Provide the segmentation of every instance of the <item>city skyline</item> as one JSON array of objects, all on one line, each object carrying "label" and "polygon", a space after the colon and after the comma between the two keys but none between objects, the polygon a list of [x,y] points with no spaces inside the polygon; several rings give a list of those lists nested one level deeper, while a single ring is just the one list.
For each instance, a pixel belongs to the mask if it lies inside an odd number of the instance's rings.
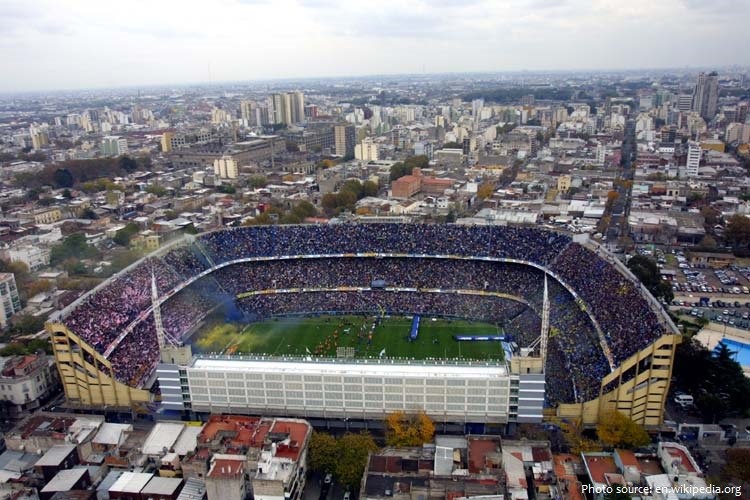
[{"label": "city skyline", "polygon": [[624,6],[612,1],[586,2],[571,0],[519,0],[496,5],[479,0],[458,5],[444,1],[382,2],[375,6],[324,0],[290,0],[276,3],[263,0],[226,0],[209,7],[196,2],[165,2],[150,6],[136,1],[132,9],[113,11],[110,6],[84,1],[69,2],[64,5],[48,2],[29,4],[9,0],[0,4],[0,48],[4,78],[0,85],[0,92],[13,92],[167,85],[204,82],[254,81],[375,75],[579,70],[584,71],[621,70],[628,68],[715,67],[750,64],[739,43],[728,43],[726,33],[741,32],[741,22],[750,12],[747,2],[724,0],[709,5],[693,0],[675,0],[661,3],[631,2]]}]

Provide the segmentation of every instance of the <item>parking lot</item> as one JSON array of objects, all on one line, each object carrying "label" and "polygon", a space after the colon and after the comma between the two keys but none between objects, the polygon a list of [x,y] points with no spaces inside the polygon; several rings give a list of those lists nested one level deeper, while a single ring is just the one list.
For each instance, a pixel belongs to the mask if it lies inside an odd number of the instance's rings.
[{"label": "parking lot", "polygon": [[750,330],[750,302],[744,301],[732,301],[728,299],[719,299],[707,302],[698,300],[694,302],[693,298],[688,300],[674,300],[672,304],[672,310],[678,314],[691,316],[695,318],[704,318],[712,322],[734,327]]},{"label": "parking lot", "polygon": [[691,265],[684,254],[677,252],[671,256],[677,263],[677,268],[666,265],[667,259],[665,254],[657,258],[661,264],[663,269],[670,269],[675,272],[672,286],[674,293],[716,293],[728,295],[750,295],[750,267],[733,265],[723,269],[699,268]]}]

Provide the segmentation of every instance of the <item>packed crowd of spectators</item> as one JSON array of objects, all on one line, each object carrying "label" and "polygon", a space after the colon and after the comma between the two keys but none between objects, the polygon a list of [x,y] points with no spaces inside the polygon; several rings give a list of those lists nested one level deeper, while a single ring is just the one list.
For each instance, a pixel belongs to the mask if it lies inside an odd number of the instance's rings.
[{"label": "packed crowd of spectators", "polygon": [[398,287],[483,290],[524,297],[536,291],[542,285],[543,271],[521,264],[500,264],[487,261],[411,258],[386,258],[378,259],[372,258],[336,258],[306,259],[248,262],[225,267],[214,273],[217,278],[230,293],[237,295],[244,292],[278,288],[333,287],[346,286],[369,287],[377,280],[387,287]]},{"label": "packed crowd of spectators", "polygon": [[530,261],[542,264],[548,263],[571,242],[570,236],[529,228],[490,226],[473,226],[406,224],[340,224],[336,225],[312,225],[285,227],[276,226],[264,227],[245,227],[208,233],[199,238],[202,245],[209,252],[214,264],[243,258],[282,255],[312,255],[358,253],[368,253],[372,252],[438,255],[467,255],[485,257],[501,257]]},{"label": "packed crowd of spectators", "polygon": [[182,290],[165,302],[162,308],[162,320],[165,333],[175,341],[182,342],[187,334],[207,315],[215,308],[216,304],[215,298],[218,291],[194,286]]},{"label": "packed crowd of spectators", "polygon": [[[568,236],[532,228],[484,226],[375,224],[370,225],[344,225],[246,227],[204,234],[192,245],[173,248],[160,257],[151,256],[85,298],[63,321],[75,333],[102,353],[116,346],[110,356],[117,378],[128,383],[141,382],[150,374],[138,367],[143,364],[151,366],[159,359],[153,315],[144,315],[151,304],[151,275],[156,277],[158,292],[162,296],[214,265],[255,257],[388,253],[424,256],[451,255],[516,259],[549,267],[575,290],[601,326],[614,361],[618,364],[665,332],[635,283],[593,252],[571,241]],[[417,258],[379,258],[363,257],[266,260],[228,265],[173,296],[161,306],[166,335],[178,341],[217,305],[218,297],[258,290],[298,288],[369,287],[373,285],[402,288],[489,291],[524,297],[533,307],[509,300],[479,295],[416,292],[398,293],[385,291],[285,293],[252,296],[237,302],[247,316],[257,318],[303,312],[346,312],[371,314],[384,309],[389,314],[418,314],[463,317],[499,323],[523,345],[539,336],[544,273],[527,265],[474,260]],[[598,380],[610,370],[593,323],[572,296],[554,280],[550,280],[552,333],[548,351],[548,368],[569,374],[573,382],[548,379],[550,403],[588,400],[599,392]],[[119,344],[114,342],[124,330],[145,317]]]},{"label": "packed crowd of spectators", "polygon": [[159,294],[165,294],[181,281],[177,272],[158,258],[151,257],[144,260],[136,267],[106,283],[104,287],[89,295],[64,319],[65,325],[100,352],[104,352],[123,330],[151,305],[152,292],[151,281],[152,273],[155,277]]},{"label": "packed crowd of spectators", "polygon": [[519,314],[526,306],[515,301],[489,296],[448,293],[376,291],[340,292],[336,291],[297,293],[282,293],[258,295],[239,300],[241,306],[250,318],[257,319],[309,312],[314,313],[340,313],[401,315],[418,314],[428,316],[437,316],[470,318],[491,323],[501,322],[505,318]]},{"label": "packed crowd of spectators", "polygon": [[595,253],[580,245],[569,245],[552,264],[551,269],[570,285],[583,300],[598,322],[604,334],[615,363],[619,364],[654,341],[665,333],[665,328],[647,301],[640,293],[638,284],[619,272],[609,263]]},{"label": "packed crowd of spectators", "polygon": [[109,357],[116,379],[132,386],[139,386],[148,379],[159,360],[159,351],[155,326],[153,316],[149,316],[137,325],[129,334],[126,341],[121,342]]}]

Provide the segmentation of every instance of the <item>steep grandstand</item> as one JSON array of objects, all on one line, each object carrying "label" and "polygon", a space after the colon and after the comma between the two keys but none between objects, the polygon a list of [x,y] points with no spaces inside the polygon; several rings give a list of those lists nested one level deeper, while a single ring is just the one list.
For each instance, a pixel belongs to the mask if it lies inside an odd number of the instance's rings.
[{"label": "steep grandstand", "polygon": [[[567,235],[531,228],[443,225],[378,224],[346,225],[248,227],[207,233],[167,248],[138,262],[63,311],[58,323],[49,325],[68,399],[84,404],[109,404],[146,397],[140,390],[150,382],[160,355],[152,304],[151,282],[154,277],[166,339],[181,343],[205,317],[219,309],[230,319],[251,322],[278,316],[323,313],[461,318],[500,325],[519,347],[533,346],[538,354],[538,339],[542,326],[544,276],[549,278],[549,340],[546,355],[546,406],[583,412],[604,395],[630,382],[629,396],[620,390],[617,406],[634,408],[635,389],[657,390],[662,405],[668,384],[675,341],[663,342],[678,332],[658,304],[622,266],[593,244],[575,242]],[[105,403],[108,383],[119,400]]]}]

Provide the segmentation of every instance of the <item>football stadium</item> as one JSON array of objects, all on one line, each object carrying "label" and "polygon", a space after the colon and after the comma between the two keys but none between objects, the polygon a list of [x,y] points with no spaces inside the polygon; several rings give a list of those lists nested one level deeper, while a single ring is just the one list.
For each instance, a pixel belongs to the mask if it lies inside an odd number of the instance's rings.
[{"label": "football stadium", "polygon": [[82,407],[143,408],[189,414],[216,412],[288,415],[336,419],[378,419],[391,410],[424,411],[437,421],[467,423],[539,422],[547,418],[581,418],[585,424],[595,424],[603,411],[616,408],[643,425],[661,424],[679,332],[662,308],[623,265],[584,235],[574,237],[537,228],[383,223],[244,227],[207,233],[176,242],[143,259],[80,298],[47,324],[68,403]]}]

